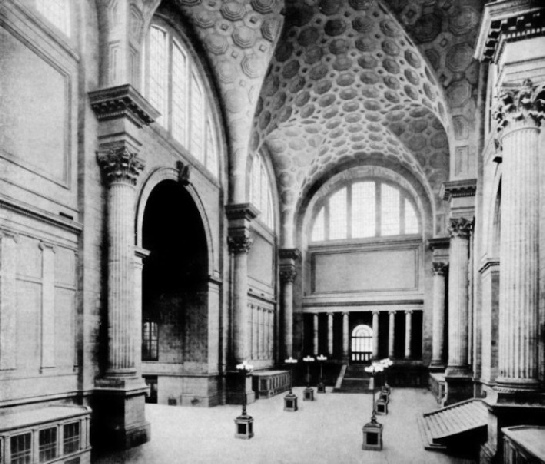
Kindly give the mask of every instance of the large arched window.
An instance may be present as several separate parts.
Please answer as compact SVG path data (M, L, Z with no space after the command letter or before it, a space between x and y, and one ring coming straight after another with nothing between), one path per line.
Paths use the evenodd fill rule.
M50 22L65 34L69 36L71 28L70 13L70 0L36 0L36 6L39 12Z
M181 37L175 29L160 19L154 19L145 43L144 64L144 80L143 84L144 92L150 102L161 114L157 121L175 141L183 146L216 177L218 176L217 150L214 123L211 110L207 100L205 87L198 69Z
M250 180L250 201L260 212L259 218L265 225L271 229L274 227L274 212L272 192L269 176L263 157L259 153L254 156L252 164L252 170Z
M314 220L311 236L311 242L344 239L360 239L387 236L418 234L420 230L420 220L412 198L403 190L391 184L377 180L357 180L335 190L322 201Z

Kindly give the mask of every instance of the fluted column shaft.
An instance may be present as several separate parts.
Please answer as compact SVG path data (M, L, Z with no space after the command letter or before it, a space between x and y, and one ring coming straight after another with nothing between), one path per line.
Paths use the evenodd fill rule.
M372 321L373 343L373 351L372 353L373 359L378 359L379 355L379 313L378 311L374 311L372 317Z
M134 311L136 306L135 297L134 260L134 224L135 186L138 175L143 169L143 161L125 146L120 146L99 154L99 163L104 170L108 185L107 217L108 251L108 358L107 375L112 376L135 376L137 372L136 359L136 344Z
M539 315L538 310L539 282L539 146L540 122L531 117L523 117L519 119L510 119L503 132L501 141L503 149L501 221L500 282L499 328L499 376L497 380L498 386L518 390L532 390L538 388L538 359Z
M248 203L227 205L226 214L229 221L229 234L228 241L233 263L232 289L233 319L233 357L232 361L236 364L248 360L251 352L251 340L248 319L248 277L247 272L248 264L248 255L252 242L250 235L250 223L257 215L255 208Z
M327 313L328 323L328 354L330 358L333 356L333 313Z
M342 354L343 360L348 360L349 356L349 318L349 312L343 312L342 315Z
M412 343L412 311L405 311L405 358L410 359L412 355L412 351L411 347Z
M296 262L300 255L298 249L279 249L280 268L281 300L282 305L281 309L283 330L283 353L284 359L291 357L293 352L293 286L297 275L296 266Z
M433 310L432 327L432 360L431 364L437 366L441 366L443 362L444 330L445 316L445 279L446 267L445 263L439 262L433 262L433 295L432 306Z
M318 355L319 351L319 317L318 313L314 313L312 316L313 324L313 353Z
M463 218L451 219L450 226L451 239L449 260L448 327L448 374L468 374L468 276L467 272L469 256L469 235L472 225L469 221Z
M395 318L396 312L394 311L390 311L389 314L389 349L388 354L390 358L394 358L395 352Z

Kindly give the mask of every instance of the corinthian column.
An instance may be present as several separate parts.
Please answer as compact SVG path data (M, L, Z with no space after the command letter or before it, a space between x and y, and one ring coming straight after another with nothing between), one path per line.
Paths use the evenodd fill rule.
M444 325L445 311L445 276L447 265L442 262L432 262L433 276L433 297L432 306L433 310L432 329L432 356L431 367L439 368L443 366Z
M372 314L372 321L373 343L373 350L372 355L374 360L378 359L379 355L379 312L375 310Z
M543 99L545 95L543 88L539 92L529 79L521 85L506 86L499 98L500 102L496 115L499 122L500 145L503 149L501 220L500 282L499 327L499 376L496 380L499 390L534 390L538 389L539 291L539 140L541 122L544 117Z
M342 358L343 362L347 362L349 359L349 312L343 312L342 315Z
M447 375L469 375L468 358L468 285L469 235L473 224L465 218L452 218L449 230L451 237L449 264L448 321L448 364Z
M134 323L135 293L135 283L133 265L135 252L134 239L134 228L135 186L138 176L144 168L143 160L123 145L118 147L114 147L98 155L98 160L104 172L108 185L108 219L107 223L108 245L108 358L107 375L116 377L121 376L136 376L136 345L139 340L135 339Z
M389 358L393 359L395 356L395 318L396 312L394 311L389 311L389 350L388 352Z
M411 350L412 342L412 312L413 311L409 310L405 312L405 358L409 360L412 356L412 348Z
M312 313L313 325L313 353L315 354L319 354L319 317L318 313L314 313L313 315Z
M327 312L328 324L328 354L331 359L333 356L333 313L329 312L328 314Z
M284 360L292 356L293 342L293 285L297 275L296 268L296 261L300 255L298 249L279 249L280 265L280 279L282 300L283 332L283 339L284 341L283 352Z
M247 263L249 250L252 243L250 236L250 222L257 216L257 212L251 204L246 203L242 204L227 205L226 214L229 221L229 231L228 242L233 264L233 273L232 277L233 283L232 295L233 309L233 365L249 359L251 348L251 340L247 315L248 311L247 296L248 288Z

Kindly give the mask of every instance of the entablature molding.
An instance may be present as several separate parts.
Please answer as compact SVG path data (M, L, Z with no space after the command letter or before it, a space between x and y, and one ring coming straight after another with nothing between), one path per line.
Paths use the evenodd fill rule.
M469 197L474 197L477 189L477 179L462 179L464 180L459 180L444 182L441 189L441 193L440 193L444 200L450 201L454 198Z
M542 6L542 2L537 0L502 0L494 2L489 2L485 7L475 53L475 58L481 61L497 61L505 41L517 41L539 36L545 35L545 11Z
M90 104L99 121L107 121L120 118L127 117L139 128L150 124L154 122L160 114L130 83L101 89L89 92Z
M415 304L380 305L365 305L361 303L353 305L348 305L345 303L341 305L328 304L322 307L317 305L309 306L304 306L297 311L296 312L307 314L336 314L348 312L388 313L395 312L403 313L417 311L423 311L423 303Z

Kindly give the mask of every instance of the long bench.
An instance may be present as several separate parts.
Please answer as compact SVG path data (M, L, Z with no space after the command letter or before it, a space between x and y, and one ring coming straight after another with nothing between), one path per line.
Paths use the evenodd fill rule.
M290 382L290 375L289 371L258 371L253 373L253 389L256 394L256 398L267 398L283 392L289 390Z

